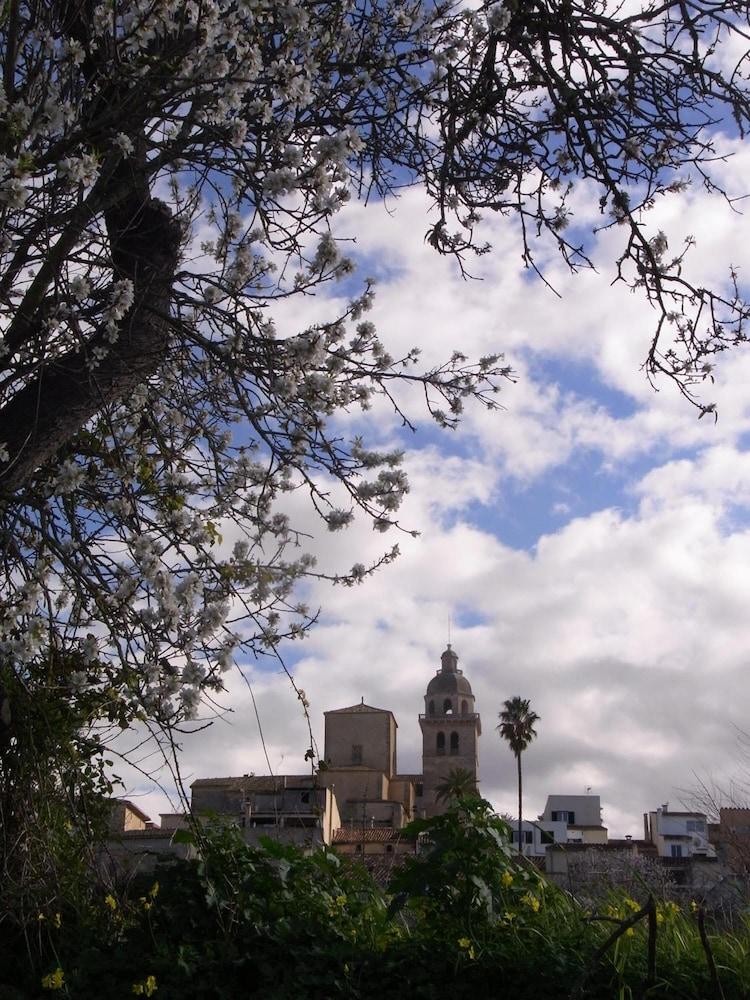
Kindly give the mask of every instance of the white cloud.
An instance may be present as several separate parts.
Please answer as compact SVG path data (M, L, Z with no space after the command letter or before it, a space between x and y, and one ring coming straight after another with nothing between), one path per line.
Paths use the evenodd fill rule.
M337 223L340 233L360 232L359 249L387 272L372 316L394 355L418 342L429 365L445 359L455 347L472 357L504 349L523 379L499 397L507 409L493 416L471 409L462 430L437 442L407 439L412 487L400 520L422 536L376 535L364 521L345 533L321 534L300 493L289 498L295 522L318 535L310 544L326 565L343 570L399 540L402 559L360 588L309 585L309 603L324 608L319 625L296 651L295 676L310 698L316 738L322 747L322 711L360 700L393 709L399 722L400 766L405 770L419 769L418 711L454 618L454 640L484 720L481 754L482 791L502 810L515 810L515 774L512 756L493 733L496 714L505 697L528 696L542 718L538 738L524 757L528 816L541 811L547 793L592 790L601 795L610 832L639 834L640 815L691 783L691 772L731 770L735 724L742 726L750 711L746 674L750 643L750 534L743 523L750 489L750 459L741 444L750 427L750 353L744 349L721 357L711 398L719 402L720 421L701 420L668 383L653 391L641 370L656 317L638 296L610 282L621 231L602 233L595 252L603 273L571 276L553 261L547 271L563 298L559 300L521 270L513 226L501 221L492 226L497 253L474 262L483 281L462 281L452 261L438 257L424 243L426 198L411 190L399 201L395 215L355 205ZM656 207L652 225L668 232L672 249L690 232L698 240L686 266L705 279L724 280L728 262L748 268L748 247L741 219L697 189ZM549 485L547 510L563 520L580 507L561 471L585 453L598 455L602 470L617 469L624 480L623 509L609 505L548 529L530 551L509 546L507 518L529 518L522 491L509 511L505 482ZM183 769L192 776L265 770L252 703L243 681L234 676L226 701L235 710L227 721L184 741ZM248 665L273 769L294 773L303 769L309 739L299 703L282 673ZM343 300L320 296L283 305L282 328L291 333L337 310ZM378 407L372 435L383 444L397 440L399 421ZM749 152L743 150L723 169L733 190L748 174ZM555 362L556 381L541 382L538 360ZM617 392L632 412L618 417L607 392ZM639 459L639 479L627 478L627 462ZM577 480L574 489L586 498L587 483Z

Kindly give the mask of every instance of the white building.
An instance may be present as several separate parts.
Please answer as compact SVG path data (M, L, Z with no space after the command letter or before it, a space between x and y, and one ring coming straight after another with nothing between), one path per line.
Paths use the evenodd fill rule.
M644 813L644 825L645 839L656 847L660 857L678 859L703 858L716 858L715 848L709 843L707 819L705 813L695 812L669 811L669 803L664 803L655 811Z
M582 795L552 795L548 796L543 814L539 817L540 823L561 823L565 825L566 835L564 842L583 844L606 844L608 840L608 829L603 825L600 796L591 794Z
M566 826L564 822L531 821L523 820L521 833L523 842L522 849L524 856L532 858L542 858L546 856L547 847L553 844L565 844L567 840ZM512 820L511 825L513 846L517 848L519 831L517 820Z

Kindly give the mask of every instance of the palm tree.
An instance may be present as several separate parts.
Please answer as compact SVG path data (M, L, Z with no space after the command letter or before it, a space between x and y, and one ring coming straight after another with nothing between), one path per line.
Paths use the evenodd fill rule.
M452 769L440 784L436 786L436 802L444 801L448 803L463 798L477 796L476 777L469 769L458 767Z
M505 701L503 709L499 714L500 724L496 727L502 739L507 741L517 761L518 781L518 848L520 854L523 850L522 831L522 778L521 755L537 735L534 726L541 718L531 710L529 700L516 696Z

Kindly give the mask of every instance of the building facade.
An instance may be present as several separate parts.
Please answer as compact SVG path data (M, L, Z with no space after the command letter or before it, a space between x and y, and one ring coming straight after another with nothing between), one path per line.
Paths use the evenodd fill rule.
M422 733L422 772L399 773L397 763L397 723L393 712L364 703L325 712L324 755L317 775L297 776L201 778L191 785L191 811L196 815L217 815L230 818L245 829L248 839L277 827L285 839L332 844L337 830L345 828L349 831L383 829L399 830L414 818L437 815L448 806L439 796L440 785L458 768L476 785L478 781L478 745L482 727L471 686L458 665L458 656L449 644L441 657L441 667L427 685L423 711L418 718Z

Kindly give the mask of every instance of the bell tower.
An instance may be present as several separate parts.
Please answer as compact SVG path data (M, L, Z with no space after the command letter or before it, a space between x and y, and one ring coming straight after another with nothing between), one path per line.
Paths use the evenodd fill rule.
M419 720L423 738L423 788L422 807L427 817L443 812L446 804L436 801L437 787L457 768L470 773L476 783L478 779L478 743L481 732L481 719L475 708L475 701L469 682L458 667L458 657L449 643L441 658L441 668L430 681L426 689L424 714L420 714Z

